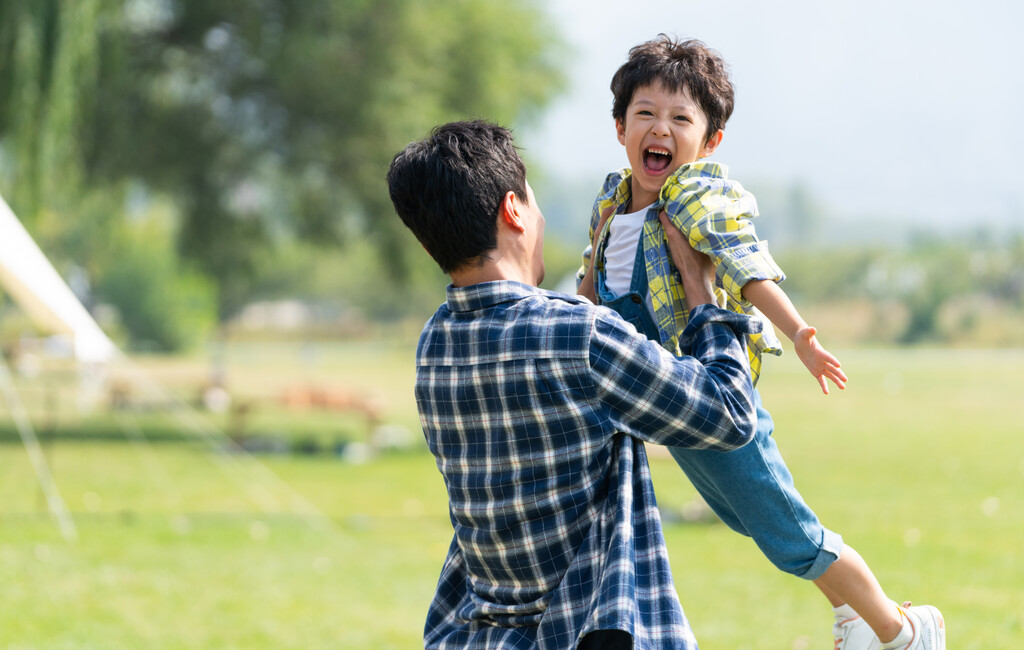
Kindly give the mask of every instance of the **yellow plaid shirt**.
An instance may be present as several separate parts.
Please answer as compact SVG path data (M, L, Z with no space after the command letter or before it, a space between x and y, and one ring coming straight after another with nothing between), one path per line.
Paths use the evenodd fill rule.
M680 276L672 262L663 229L656 215L664 209L670 219L688 238L695 249L710 256L716 267L716 297L719 305L729 310L763 319L766 323L762 333L748 336L747 346L753 381L760 376L762 354L782 355L781 344L772 326L741 294L742 287L751 280L783 281L785 275L772 258L765 242L758 239L751 220L758 215L756 199L738 183L727 178L727 166L712 162L699 161L681 166L663 185L658 202L649 209L641 234L650 295L661 344L670 352L679 356L679 336L685 327L689 316ZM602 214L609 206L615 209L601 232L596 258L598 268L602 269L605 262L604 249L614 215L623 213L629 204L631 169L623 169L609 174L593 208L589 232L591 242ZM581 279L592 255L591 245L583 252L583 265L577 273L577 285Z

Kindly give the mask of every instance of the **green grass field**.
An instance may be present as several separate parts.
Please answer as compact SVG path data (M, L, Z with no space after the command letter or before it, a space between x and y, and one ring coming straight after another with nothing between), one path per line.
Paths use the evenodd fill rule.
M423 619L450 537L443 486L432 459L422 448L384 454L365 464L346 463L329 454L251 457L217 452L185 432L175 437L148 419L138 420L151 442L128 444L108 420L111 435L60 435L43 446L78 530L78 542L66 543L46 508L23 446L9 430L0 448L0 649L261 648L419 648ZM761 391L777 425L776 437L806 498L824 521L865 556L892 597L936 604L946 616L950 649L1013 648L1024 646L1024 431L1021 415L1023 351L849 351L840 355L851 380L848 390L823 398L793 355L769 360ZM704 650L831 648L830 609L813 585L775 571L749 541L717 523L675 524L666 517L666 534L679 594ZM347 344L309 348L252 346L229 351L230 385L262 405L250 416L249 429L352 440L363 434L359 420L343 415L288 413L271 406L273 394L296 382L357 386L384 400L384 421L413 428L411 345ZM680 510L695 494L670 460L654 452L652 460L659 502L667 513ZM148 360L152 375L184 396L204 369L190 361ZM66 426L95 433L101 425L75 421ZM8 413L0 409L0 426L10 429Z

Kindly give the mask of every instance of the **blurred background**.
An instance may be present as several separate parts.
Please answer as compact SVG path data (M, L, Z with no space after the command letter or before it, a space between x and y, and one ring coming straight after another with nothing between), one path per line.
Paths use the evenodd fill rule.
M593 199L607 172L629 164L614 135L609 81L631 46L662 33L702 39L731 65L737 105L715 158L759 198L758 230L789 277L783 286L852 376L849 390L823 401L789 355L770 361L761 390L770 398L794 471L842 531L873 553L889 580L918 601L939 593L964 630L955 647L1011 647L1022 633L1024 430L1016 413L1024 348L1024 85L1021 5L1005 0L966 3L868 0L859 3L521 0L0 0L0 195L16 217L0 226L0 347L0 583L0 648L415 647L450 532L443 486L422 441L412 396L412 361L418 330L444 297L446 280L394 215L383 178L393 154L443 121L484 117L514 129L547 222L545 287L573 291ZM693 523L685 513L693 492L669 462L653 458L679 590L700 638L713 648L825 647L829 623L811 589L776 575L745 541L712 522ZM69 291L37 289L12 266L30 244L12 243L21 226ZM80 308L114 345L98 358L83 359L80 332L50 301ZM722 604L750 600L755 623L779 636L753 641L736 630ZM720 561L687 562L694 552L716 554Z

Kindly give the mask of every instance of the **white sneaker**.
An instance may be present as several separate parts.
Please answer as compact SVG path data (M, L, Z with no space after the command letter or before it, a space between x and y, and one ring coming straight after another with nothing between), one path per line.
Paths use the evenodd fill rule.
M848 618L837 618L833 626L834 650L880 650L881 645L876 635L864 620L859 615Z
M926 605L912 607L906 605L900 608L910 623L913 636L909 643L899 647L899 650L946 650L944 621L940 612L935 607ZM834 650L880 650L883 646L872 630L861 617L856 616L837 620L833 626Z
M900 650L945 650L945 631L943 618L939 610L932 606L926 605L906 607L900 608L911 624L913 631L913 639L906 645L901 647Z

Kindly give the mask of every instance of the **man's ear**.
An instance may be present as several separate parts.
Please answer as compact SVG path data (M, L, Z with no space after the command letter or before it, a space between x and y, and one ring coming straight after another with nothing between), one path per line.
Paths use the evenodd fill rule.
M707 141L700 155L701 158L709 156L718 148L724 136L724 132L722 129L718 129Z
M513 229L521 232L525 230L525 226L523 222L522 216L519 212L517 204L517 197L513 191L509 191L505 195L501 203L500 210L500 217L507 225Z
M615 118L615 125L618 139L620 143L625 147L625 131L624 120L621 118Z

